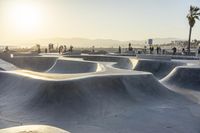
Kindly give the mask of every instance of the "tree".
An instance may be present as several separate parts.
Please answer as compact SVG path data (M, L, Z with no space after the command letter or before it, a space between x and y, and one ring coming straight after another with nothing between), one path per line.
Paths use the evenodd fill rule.
M191 40L192 29L194 26L197 18L199 21L200 12L200 8L199 8L195 6L190 6L190 9L188 14L187 17L189 23L190 29L189 27L189 32L188 47L188 54L190 54L190 50Z

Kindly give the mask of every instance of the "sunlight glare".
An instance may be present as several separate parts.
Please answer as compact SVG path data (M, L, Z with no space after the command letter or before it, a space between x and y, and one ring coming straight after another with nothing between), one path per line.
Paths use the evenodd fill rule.
M41 13L37 7L32 4L28 3L17 3L19 4L15 4L7 11L9 11L8 16L10 19L10 23L12 23L13 28L18 32L28 33L36 31L39 27L40 26L42 17L41 18Z

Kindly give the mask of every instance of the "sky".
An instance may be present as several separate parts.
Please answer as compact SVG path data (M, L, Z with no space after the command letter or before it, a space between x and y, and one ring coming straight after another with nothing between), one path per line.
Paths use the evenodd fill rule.
M188 39L189 26L186 17L190 5L200 6L200 0L0 0L0 41L25 39L46 38L58 38L56 37L71 38L76 37L94 39L98 38L105 39L111 39L124 41L127 40L145 40L149 38L166 38L171 37L183 39ZM193 30L193 39L200 39L200 22L197 21Z

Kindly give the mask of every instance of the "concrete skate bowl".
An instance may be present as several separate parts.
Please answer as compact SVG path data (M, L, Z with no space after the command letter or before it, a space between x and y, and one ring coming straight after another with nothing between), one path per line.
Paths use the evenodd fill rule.
M135 67L134 66L134 70L138 71L142 71L151 72L157 79L161 79L168 75L174 68L178 66L182 66L186 65L186 63L174 61L160 60L153 60L139 59Z
M8 58L7 61L13 64L21 69L29 70L38 72L57 73L63 74L82 73L86 73L100 71L100 67L98 63L82 61L75 60L75 61L62 58L62 59L55 57L28 57L18 56L20 57Z
M112 66L115 68L125 69L139 71L151 72L157 79L161 79L163 78L171 72L175 67L179 66L183 66L187 65L186 63L182 62L168 60L164 60L138 59L130 57L126 57L108 56L68 56L70 57L77 58L81 58L85 60L103 62L114 62Z
M195 90L200 91L200 66L179 66L181 67L176 67L172 72L163 79L160 81L164 84L170 88L179 89L184 89Z
M127 133L151 133L160 132L164 133L175 132L186 133L190 132L195 133L199 133L200 115L199 116L200 109L198 105L188 100L182 96L171 91L166 88L149 73L137 74L134 73L121 75L108 75L90 76L83 78L63 80L61 81L55 80L43 80L16 74L9 72L0 72L0 110L1 114L0 121L0 128L5 128L14 126L31 124L42 125L52 125L63 129L72 133L114 133L118 132Z
M4 60L16 66L21 69L23 69L35 71L42 72L47 71L50 67L54 65L57 59L57 57L48 57L32 56L20 56L11 58L8 56L6 57L0 57Z
M85 61L77 61L62 59L58 59L54 65L46 72L51 73L66 73L70 74L79 73L85 73L94 72L101 71L101 67L98 63Z
M107 56L89 55L91 56L86 55L83 55L79 56L66 56L64 57L78 58L82 58L84 60L91 61L106 62L113 62L113 65L112 66L116 68L123 69L127 69L131 70L133 68L132 63L129 58L125 57L115 56Z

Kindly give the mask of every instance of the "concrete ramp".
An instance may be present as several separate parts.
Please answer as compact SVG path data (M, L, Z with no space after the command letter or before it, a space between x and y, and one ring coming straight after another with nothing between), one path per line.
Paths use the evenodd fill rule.
M63 59L58 59L55 63L47 72L50 73L69 73L67 74L74 73L72 74L77 73L82 73L95 72L101 70L97 67L99 67L98 63L97 63L86 61L68 60L70 59L61 58Z
M160 81L164 84L173 88L185 89L196 90L200 91L200 66L181 66L177 67L163 79Z
M145 59L158 60L166 60L170 61L171 60L171 56L161 55L145 54L138 54L135 56L139 59Z
M80 56L67 56L65 57L77 58L81 58L85 60L91 61L106 62L115 62L115 64L113 64L113 67L121 69L127 69L131 70L133 68L132 63L129 58L125 57L117 56L107 56L103 55L105 56L101 55L103 56L98 55L100 56L96 55L84 55Z
M137 60L133 58L111 57L94 57L84 57L85 59L93 61L84 61L81 59L72 59L53 57L16 57L14 63L23 68L28 68L35 71L22 70L12 71L0 71L0 132L6 133L13 132L21 133L32 132L40 133L47 132L56 132L60 133L68 131L72 133L165 133L199 133L200 117L200 109L199 74L199 67L189 66L176 67L176 66L188 64L183 62L151 60ZM194 90L191 95L195 95L194 99L190 96L191 92L178 93L184 90ZM100 64L103 69L99 71L97 69ZM133 71L132 68L137 69L141 71ZM166 77L160 81L156 78L161 78ZM164 76L170 72L169 76ZM12 58L8 61L13 62ZM52 125L50 126L41 126L43 125ZM149 71L150 72L140 72L142 71ZM175 90L179 87L179 91ZM181 94L189 94L186 96ZM174 67L175 69L171 72Z
M89 56L85 55L87 56L70 56L68 57L78 58L82 58L85 60L93 61L108 62L114 62L114 64L112 66L115 68L132 70L139 71L149 72L153 74L157 79L161 79L168 75L175 67L179 66L183 66L187 65L187 63L178 61L174 61L170 59L168 61L168 58L164 59L158 59L160 58L154 59L138 59L131 57L110 56ZM161 57L165 58L164 56ZM160 56L155 56L158 57Z
M8 56L2 56L1 58L6 61L18 67L19 68L29 70L41 72L47 71L53 64L54 66L54 64L57 59L57 57L48 57L32 56L24 56L14 57L12 58Z
M160 132L165 133L174 132L189 133L187 132L197 133L199 132L200 112L198 105L190 101L178 94L169 90L154 78L152 74L145 73L113 74L92 75L87 77L74 79L56 80L44 80L17 75L11 72L0 72L0 112L0 128L4 128L13 126L30 124L49 125L55 125L55 126L71 132L72 133L114 133L118 132L127 133L151 133Z
M3 59L9 61L6 63L11 65L10 66L14 66L15 65L16 67L17 65L18 69L22 69L34 71L38 72L57 73L66 74L85 73L100 71L101 69L99 64L98 63L86 61L78 60L63 58L53 57L49 57L31 56L27 57L22 56L16 57L11 58L9 57ZM0 66L0 68L7 68L4 70L10 70L9 66L1 67L2 66L4 66L1 64ZM0 63L4 60L0 60L1 61ZM11 69L12 70L17 70L15 69ZM4 63L5 64L6 61L4 61ZM14 65L12 65L13 63ZM8 63L9 62L11 63Z
M15 70L20 69L18 68L14 65L1 59L0 60L0 70L11 71L11 70Z
M175 67L180 66L186 65L186 63L174 61L170 61L156 60L146 60L143 59L139 60L138 61L134 69L135 70L140 71L151 72L157 79L161 79L168 75Z

